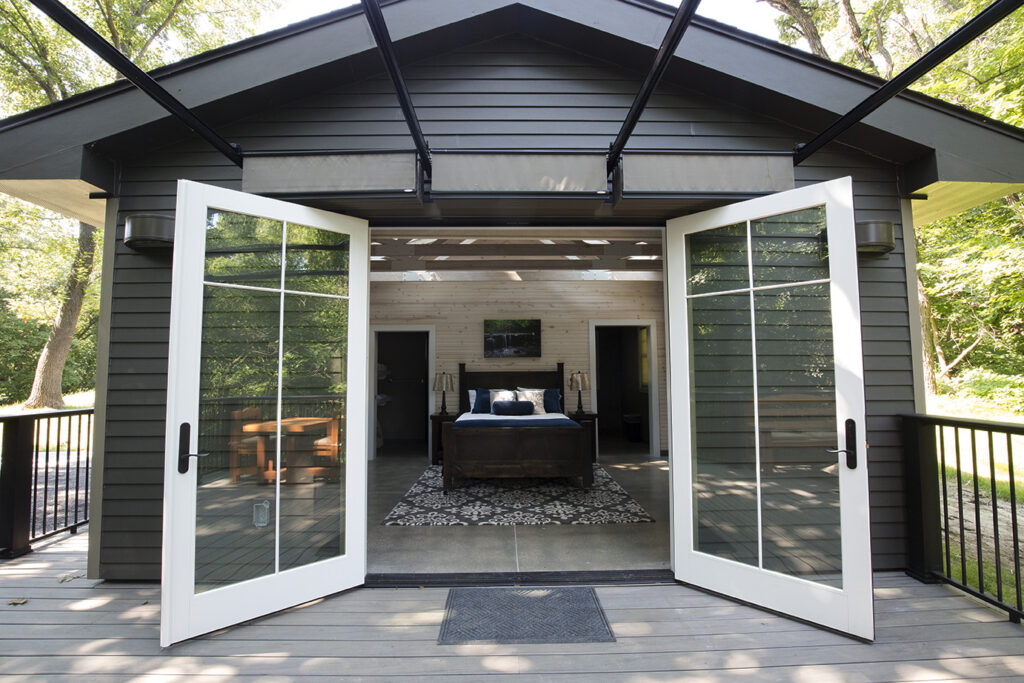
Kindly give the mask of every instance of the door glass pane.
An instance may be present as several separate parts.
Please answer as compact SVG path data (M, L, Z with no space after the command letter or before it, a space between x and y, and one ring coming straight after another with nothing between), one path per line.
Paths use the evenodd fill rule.
M285 289L289 290L337 295L348 295L349 235L289 223L286 252Z
M195 583L197 592L273 573L275 541L275 493L265 474L275 458L276 412L280 294L214 286L204 286L198 436L198 452L210 454L198 460L196 516Z
M284 570L344 554L345 428L348 300L318 296L285 294L282 378L282 422L281 552L280 569Z
M694 234L687 237L688 262L687 267L687 290L689 294L695 294L735 290L750 287L749 274L747 228L745 222L739 224L713 229Z
M696 547L699 551L753 565L758 565L758 532L753 367L751 331L750 294L745 293L694 298L689 301L692 335L694 441L693 448L693 490Z
M827 283L782 288L755 293L756 339L764 568L808 578L817 578L841 587L840 509L838 455L826 451L837 448L835 377L829 287Z
M281 247L283 225L280 221L210 208L207 215L206 240L205 276L206 281L265 287L279 288L281 283Z
M819 206L751 221L751 238L753 273L753 283L755 287L829 278L825 206Z

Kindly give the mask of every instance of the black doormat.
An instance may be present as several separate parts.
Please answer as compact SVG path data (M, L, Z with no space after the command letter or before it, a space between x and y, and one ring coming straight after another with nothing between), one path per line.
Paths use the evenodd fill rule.
M442 471L440 466L430 466L383 520L382 525L421 526L590 524L653 522L653 518L600 466L594 464L594 479L591 489L579 489L572 480L527 478L466 480L461 486L444 495L442 487Z
M488 587L484 588L454 588L449 591L444 621L441 626L438 643L444 645L483 642L505 644L528 644L614 642L615 638L593 588L589 587Z

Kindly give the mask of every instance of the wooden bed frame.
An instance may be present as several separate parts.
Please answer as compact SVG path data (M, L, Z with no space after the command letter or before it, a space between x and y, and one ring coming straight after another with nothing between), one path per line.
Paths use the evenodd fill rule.
M450 421L442 426L443 452L443 487L445 492L452 489L456 478L562 477L579 478L582 487L589 488L593 480L592 459L594 426L591 420L580 427L515 427L455 428ZM555 371L486 371L466 372L465 363L459 363L459 414L470 412L468 390L483 388L557 388L562 392L561 407L564 413L564 363L558 363Z

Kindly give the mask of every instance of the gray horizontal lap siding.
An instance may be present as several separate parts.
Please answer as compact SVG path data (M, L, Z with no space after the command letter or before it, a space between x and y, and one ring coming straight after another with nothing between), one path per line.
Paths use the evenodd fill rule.
M124 214L144 212L174 213L176 180L181 177L240 190L241 172L199 140L187 140L123 165L113 292L103 512L101 574L110 579L159 579L160 569L162 472L171 257L136 254L121 244ZM410 65L405 74L431 148L588 149L604 151L617 132L638 85L637 75L529 40L507 37ZM891 257L861 263L861 304L863 313L874 565L878 570L905 566L900 439L894 414L913 411L912 371L901 244ZM389 83L379 76L247 116L217 130L247 150L409 148L413 147ZM810 136L773 120L665 84L652 99L630 142L630 149L688 148L750 150L787 150ZM796 169L798 186L851 174L855 182L857 218L900 221L894 169L862 155L829 148Z

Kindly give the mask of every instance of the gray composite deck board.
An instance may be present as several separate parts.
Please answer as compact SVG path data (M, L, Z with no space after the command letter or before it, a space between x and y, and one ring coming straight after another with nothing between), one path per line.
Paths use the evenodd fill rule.
M439 646L436 642L448 589L357 589L163 649L159 648L159 587L154 584L104 582L85 579L85 533L17 559L0 563L0 676L115 680L147 676L175 679L198 675L203 680L275 676L294 678L344 676L352 680L451 678L537 680L668 680L693 677L705 680L862 680L866 681L1014 679L1024 674L1024 627L1008 622L1003 615L947 587L921 584L899 573L875 574L876 643L867 644L677 584L597 586L597 593L617 638L616 643ZM24 605L8 605L13 598L27 598Z

